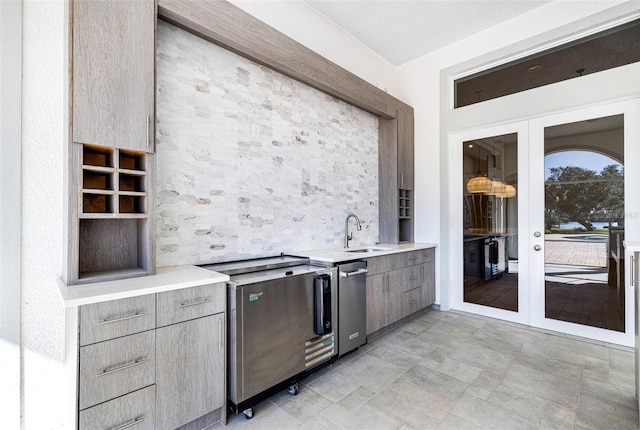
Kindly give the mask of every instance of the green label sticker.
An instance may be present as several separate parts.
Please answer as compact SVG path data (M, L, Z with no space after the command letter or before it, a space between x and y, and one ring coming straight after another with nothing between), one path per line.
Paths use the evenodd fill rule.
M257 301L259 298L263 293L261 292L259 293L253 293L249 294L249 300L250 302Z

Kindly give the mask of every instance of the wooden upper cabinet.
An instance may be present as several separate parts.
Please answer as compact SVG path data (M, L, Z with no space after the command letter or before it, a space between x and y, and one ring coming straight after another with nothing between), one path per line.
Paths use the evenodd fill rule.
M414 118L412 110L398 110L397 117L398 130L397 145L398 167L398 189L414 190Z
M155 120L155 32L156 6L154 0L74 0L72 24L72 107L73 115L72 140L78 143L91 144L149 152L154 152Z

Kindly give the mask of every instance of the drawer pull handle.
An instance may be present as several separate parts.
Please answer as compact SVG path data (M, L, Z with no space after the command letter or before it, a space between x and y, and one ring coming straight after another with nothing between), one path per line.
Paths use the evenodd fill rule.
M145 419L144 417L140 417L128 423L116 428L116 429L113 430L124 430L132 427L145 421Z
M110 369L106 369L101 372L96 374L96 377L99 377L106 376L113 373L124 370L141 365L147 362L147 359L139 359L141 360L136 360L134 361L121 366Z
M418 257L413 257L409 258L410 261L414 261L417 260Z
M211 302L211 299L205 299L201 300L187 303L183 303L177 308L179 309L204 304Z
M412 277L408 280L413 281L418 279L418 277Z
M221 318L218 322L218 351L221 351L222 349L223 338L222 325L222 320Z
M134 314L106 320L99 321L95 324L98 326L106 324L114 323L128 320L140 317L146 316L146 313L138 313Z

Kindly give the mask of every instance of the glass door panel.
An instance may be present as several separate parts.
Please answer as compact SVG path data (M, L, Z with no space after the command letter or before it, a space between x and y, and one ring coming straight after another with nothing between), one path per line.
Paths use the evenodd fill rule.
M463 188L463 217L462 221L463 233L463 302L500 309L507 311L518 312L519 295L518 280L518 133L509 133L480 139L466 140L462 142Z
M530 321L532 326L617 344L630 346L634 343L633 291L629 284L623 241L640 236L640 195L633 189L640 180L640 128L637 121L639 106L635 99L541 117L529 121L529 197L530 229L527 233L530 268Z
M625 222L624 201L624 116L621 114L544 127L544 272L545 318L621 332L625 332L625 280L623 243Z

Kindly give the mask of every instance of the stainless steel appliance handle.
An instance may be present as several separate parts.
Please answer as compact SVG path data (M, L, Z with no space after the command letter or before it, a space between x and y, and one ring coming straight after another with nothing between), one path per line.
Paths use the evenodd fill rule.
M368 269L358 269L358 270L347 272L340 271L340 277L348 277L357 275L361 274L365 274L368 273Z
M635 280L634 278L635 274L635 270L634 266L635 264L635 260L634 255L631 255L630 258L630 286L634 286L635 284Z

